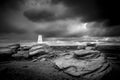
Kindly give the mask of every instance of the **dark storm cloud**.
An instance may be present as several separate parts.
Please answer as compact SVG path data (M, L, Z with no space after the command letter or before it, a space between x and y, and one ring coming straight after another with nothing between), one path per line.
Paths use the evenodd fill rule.
M50 21L55 21L60 19L64 19L70 17L71 17L71 13L69 13L70 11L70 9L61 2L56 2L53 0L44 0L44 2L43 4L43 0L37 0L33 1L31 0L26 2L26 6L29 8L24 11L24 16L30 20L34 22L38 22L45 21L45 22ZM48 2L49 1L51 2Z
M5 10L6 9L10 9L19 10L22 3L23 5L24 1L25 0L0 0L0 9Z
M120 25L118 26L111 27L106 29L108 29L106 34L103 36L111 36L112 37L117 36L115 37L120 36Z
M36 22L40 22L38 23L42 22L46 22L59 20L63 20L69 18L73 18L74 16L67 14L69 15L55 16L55 13L54 13L47 11L41 11L37 10L39 11L35 10L31 10L29 11L24 12L24 16L26 17L31 21Z
M59 36L57 35L62 36L63 36L64 31L57 31L59 30L55 31L45 31L37 30L36 32L37 34L41 34L45 37L54 37L52 36L57 37Z
M18 29L18 28L13 26L9 24L5 21L2 19L0 19L0 34L7 34L5 33L9 34L7 33L13 33L22 34L26 32L26 31L22 29Z
M7 17L5 17L9 15L12 16L9 14L10 9L11 10L18 10L21 8L19 6L21 5L19 4L23 2L23 0L0 0L0 34L7 34L11 33L22 34L26 32L25 30L17 28L17 26L12 25L6 20L10 19Z
M74 16L83 17L84 17L84 21L88 22L91 21L103 20L105 19L109 20L109 24L112 25L118 25L120 22L119 22L120 20L119 19L120 17L118 8L120 7L119 4L120 3L116 0L35 0L33 1L45 1L43 2L48 1L48 2L50 1L50 5L52 3L53 5L57 4L61 2L63 3L71 9L72 11L69 13L68 14L74 13ZM0 7L2 7L2 9L6 9L4 8L6 7L18 10L19 7L27 1L28 0L0 0ZM39 10L37 14L36 12L38 11L35 11L35 17L38 16L40 16L39 14L42 14L41 16L42 16L44 15L42 13L44 12L39 13L41 12ZM54 12L53 15L51 15L53 18ZM49 17L51 18L50 15ZM33 14L32 12L31 14ZM34 17L33 19L35 19ZM38 18L37 19L38 21Z
M10 33L23 34L25 33L25 30L16 29L11 27L8 25L0 25L0 26L4 26L2 27L0 27L0 34L5 34L5 33L9 34Z
M34 22L40 22L47 21L51 21L56 20L56 19L53 13L51 13L47 11L42 11L30 10L31 11L24 12L24 15L30 20Z
M40 5L38 6L30 4L28 4L35 7L37 7L31 10L25 11L24 15L29 19L33 21L42 21L40 20L48 21L52 20L63 19L77 17L82 17L84 22L88 22L95 21L99 20L99 15L96 4L95 5L95 0L78 0L80 1L76 0L56 0L56 3L55 0L51 0L51 3L48 3L44 5L40 4L40 2L36 3L36 4ZM64 10L64 8L68 8L69 10L68 12L66 9ZM59 6L57 5L62 5L60 6ZM59 13L58 13L58 9L59 11ZM60 13L61 13L60 16L59 14ZM57 14L58 14L58 16L56 16ZM62 6L63 6L64 7L60 7ZM63 15L62 13L63 11ZM58 8L55 8L56 7ZM39 9L36 9L37 8Z
M82 31L82 26L79 24L86 23L91 24L91 22L94 22L99 23L99 21L108 21L105 26L99 27L101 26L97 24L95 25L91 25L94 26L89 28L92 28L88 30L87 34L94 36L120 36L120 27L119 29L120 21L120 17L118 8L120 7L118 3L118 2L106 0L0 0L0 34L7 33L23 33L27 31L29 31L32 33L42 34L46 36L79 36L86 35L86 33ZM65 24L65 28L60 26L64 26L64 23L68 25L66 26ZM48 26L52 24L57 24L57 27L56 25L50 26ZM76 18L80 19L80 20L76 20ZM76 23L75 23L76 21L78 22ZM73 24L70 23L72 23L73 21ZM80 26L81 28L78 27Z
M73 10L75 16L82 17L83 17L84 21L83 19L84 22L88 22L100 20L100 16L99 12L98 7L96 4L96 1L98 0L62 0L63 2Z
M54 37L52 36L56 37L61 36L66 36L67 30L67 24L65 23L64 25L64 21L58 21L58 23L52 23L48 24L49 27L44 28L46 29L37 29L35 32L35 33L40 34L41 34L45 37ZM61 23L62 23L62 24L61 25Z
M119 12L120 5L119 0L97 0L97 2L98 8L101 13L101 18L106 19L109 21L108 24L109 27L114 27L116 25L120 25L120 10Z
M82 16L84 17L84 21L88 22L95 21L101 21L108 20L107 26L108 25L110 27L114 27L116 25L120 25L120 13L119 9L120 7L119 0L60 0L63 1L67 6L71 7L77 16Z

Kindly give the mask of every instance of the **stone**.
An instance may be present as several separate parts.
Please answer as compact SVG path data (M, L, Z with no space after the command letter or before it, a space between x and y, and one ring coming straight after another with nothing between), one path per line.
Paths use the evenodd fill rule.
M20 44L11 44L13 45L9 45L7 46L11 49L16 49L20 48Z
M1 47L0 50L0 54L9 54L7 55L12 54L13 54L17 52L17 51L20 47L20 44L11 44L13 45L9 45L5 47Z
M3 55L1 54L5 55L3 54L8 55L12 54L12 49L8 48L0 48L0 54Z
M31 46L23 46L19 48L19 51L27 51L31 49Z
M104 74L107 74L110 70L110 65L106 60L104 55L98 51L87 50L89 51L84 50L80 51L79 50L74 52L73 51L69 53L71 54L67 55L64 55L56 58L51 61L60 69L64 71L63 72L72 76L80 77L90 79L98 78L100 76L104 76ZM76 54L79 57L81 58L76 58L75 56Z
M17 58L28 58L29 56L29 51L18 51L17 53L12 55L12 57Z
M96 50L97 51L93 50L77 50L79 51L74 51L74 53L73 57L77 59L83 59L81 60L86 59L86 60L89 59L93 59L98 57L102 54L100 52Z
M32 55L30 56L42 53L46 53L50 52L50 47L48 45L40 44L36 44L38 45L33 45L29 51L29 55Z
M33 56L31 55L41 54L39 53L45 51L42 49L37 49L35 50L31 50L29 51L29 55L30 55Z

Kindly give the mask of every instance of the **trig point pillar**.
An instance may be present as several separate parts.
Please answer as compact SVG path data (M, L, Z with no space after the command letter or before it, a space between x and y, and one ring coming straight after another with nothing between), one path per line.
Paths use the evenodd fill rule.
M43 42L42 37L42 35L38 35L38 39L37 43L42 43Z

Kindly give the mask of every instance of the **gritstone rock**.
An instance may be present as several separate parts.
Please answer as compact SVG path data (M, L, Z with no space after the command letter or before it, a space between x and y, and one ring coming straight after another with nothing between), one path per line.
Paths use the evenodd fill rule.
M48 53L50 50L49 46L44 44L36 44L38 45L33 45L29 51L29 55L30 55L33 56L31 55L41 54L42 56L42 53Z
M78 50L70 52L70 54L59 57L51 61L57 66L58 66L58 68L62 70L67 74L71 75L72 76L80 77L88 79L94 79L99 77L103 77L102 76L110 71L110 65L105 59L104 55L98 51L90 50Z
M0 55L5 55L3 54L8 55L12 54L13 50L9 48L5 47L7 48L0 48Z
M9 45L5 47L1 47L0 50L0 54L4 54L6 55L9 54L7 55L13 54L17 52L18 48L20 48L20 44L12 44L14 45Z
M11 44L13 45L9 45L7 46L11 49L16 49L20 48L20 44Z
M12 55L12 57L17 58L28 58L29 56L29 51L18 51L17 53Z
M31 49L31 47L29 46L23 46L19 48L19 51L27 51Z

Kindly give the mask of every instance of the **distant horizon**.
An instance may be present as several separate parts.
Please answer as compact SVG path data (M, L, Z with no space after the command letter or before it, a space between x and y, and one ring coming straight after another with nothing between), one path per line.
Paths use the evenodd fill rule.
M119 42L120 41L120 37L89 37L91 36L86 37L82 36L84 37L43 37L43 41L58 41L56 40L61 41L83 41L81 42L90 41L114 41L112 42L118 41ZM37 38L33 39L0 39L0 43L7 42L5 43L9 42L7 43L12 42L29 42L34 41L32 42L37 42Z

